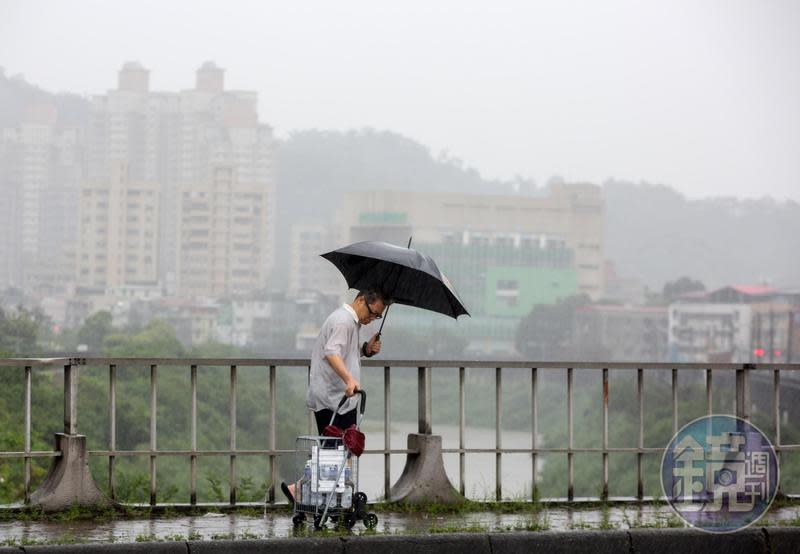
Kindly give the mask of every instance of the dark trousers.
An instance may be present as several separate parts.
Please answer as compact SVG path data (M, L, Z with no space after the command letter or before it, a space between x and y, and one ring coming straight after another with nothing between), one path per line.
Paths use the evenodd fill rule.
M351 426L356 424L356 416L357 410L355 409L343 414L337 414L332 424L343 430L345 430ZM331 423L331 419L333 415L333 411L328 409L323 409L318 411L314 412L318 430L318 434L322 435L325 428Z

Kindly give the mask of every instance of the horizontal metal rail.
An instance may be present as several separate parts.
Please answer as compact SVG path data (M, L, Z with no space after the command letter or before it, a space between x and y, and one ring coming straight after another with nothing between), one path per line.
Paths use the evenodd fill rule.
M671 376L671 422L673 434L678 428L678 370L698 371L703 375L707 413L711 414L715 372L734 372L736 377L736 412L739 417L750 419L750 377L753 371L770 372L772 377L775 431L773 445L778 453L800 450L800 444L781 444L781 389L800 389L797 380L781 380L781 374L800 371L800 364L701 364L578 362L555 362L415 360L363 360L364 368L382 368L384 382L383 449L366 449L364 455L381 455L384 460L384 494L389 497L391 455L413 454L414 450L391 447L391 369L418 369L418 427L421 434L433 431L431 377L433 369L458 369L459 433L458 448L443 448L442 453L459 455L459 490L465 492L465 455L470 454L493 454L495 458L495 497L498 501L504 498L501 476L503 455L531 455L531 497L539 499L537 461L542 454L565 454L567 458L567 500L574 500L573 455L578 454L602 454L602 498L611 498L608 488L608 454L636 454L637 499L645 499L643 488L643 456L662 454L664 448L644 447L645 418L644 385L650 370L667 370ZM36 458L57 458L62 452L31 451L31 374L33 369L64 368L64 433L78 433L78 369L83 366L108 366L108 393L109 437L107 450L89 450L90 457L108 457L108 487L112 498L116 498L116 460L121 457L147 457L149 461L149 505L158 504L158 457L187 457L190 465L190 505L197 505L197 458L219 456L228 457L229 505L248 505L237 500L237 457L265 457L269 463L267 502L275 503L276 461L277 456L293 454L294 449L276 449L277 369L311 371L308 359L76 358L0 359L0 371L24 367L24 452L0 452L0 459L24 459L25 503L30 499L30 460ZM117 367L132 365L150 369L149 396L149 448L145 450L117 450ZM199 367L228 367L230 374L228 409L230 426L229 449L198 450L198 420L197 380ZM157 414L158 372L189 369L191 378L190 449L158 449ZM269 400L267 449L239 449L236 442L238 385L237 367L260 367L269 369L266 395ZM467 369L495 371L495 447L467 448L465 444L466 412L465 390ZM503 372L509 369L530 370L531 400L531 448L509 448L502 445ZM603 447L583 447L574 445L573 428L574 374L578 372L602 370L602 406ZM608 443L609 369L635 372L637 405L639 413L636 446L610 447ZM566 370L567 447L541 446L539 436L540 378L542 370Z

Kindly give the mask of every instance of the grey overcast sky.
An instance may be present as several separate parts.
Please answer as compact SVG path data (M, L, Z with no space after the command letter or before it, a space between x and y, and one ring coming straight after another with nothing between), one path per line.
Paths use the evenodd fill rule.
M116 87L117 72L125 61L137 60L151 70L151 89L174 90L193 87L194 71L207 59L225 68L227 87L259 91L261 119L272 125L280 138L299 128L349 129L367 126L398 132L426 144L435 156L444 150L491 178L532 177L541 185L552 175L600 183L611 177L670 185L690 197L769 195L800 200L800 0L530 1L284 1L78 1L0 0L0 64L9 76L21 73L31 82L49 90L94 94Z

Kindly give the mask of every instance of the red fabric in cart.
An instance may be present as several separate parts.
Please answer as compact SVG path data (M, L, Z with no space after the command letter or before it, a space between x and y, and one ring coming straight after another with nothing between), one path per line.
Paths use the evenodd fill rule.
M323 432L323 436L341 437L348 450L358 457L363 453L365 446L365 435L354 425L345 430L344 431L337 426L333 425L328 425Z

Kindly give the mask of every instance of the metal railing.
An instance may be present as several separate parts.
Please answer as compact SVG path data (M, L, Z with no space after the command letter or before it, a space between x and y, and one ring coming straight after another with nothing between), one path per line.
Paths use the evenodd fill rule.
M502 467L503 455L526 454L531 456L531 497L539 498L538 458L546 454L564 454L567 459L567 500L574 500L574 454L593 453L602 455L602 492L599 499L609 499L609 455L623 453L636 455L637 500L644 499L643 461L645 455L662 454L663 448L645 447L644 375L649 370L671 371L672 434L678 432L678 371L688 370L704 372L707 414L713 413L713 372L735 373L736 416L750 420L750 376L753 371L772 372L774 434L773 445L778 453L800 449L800 445L781 443L781 374L800 370L800 364L679 364L657 363L446 361L397 360L386 361L363 361L364 368L383 368L383 418L384 448L365 450L365 455L382 455L384 462L384 495L389 498L392 454L409 454L411 450L391 447L391 368L417 368L418 408L418 432L424 434L432 433L432 408L431 379L432 369L458 369L459 428L457 448L443 448L442 453L459 455L458 489L465 494L466 454L495 454L495 500L503 500ZM107 450L89 450L89 456L108 457L108 489L112 500L117 497L115 463L118 457L143 456L149 459L149 504L156 505L158 500L157 463L159 457L184 457L189 459L190 471L189 504L197 505L197 458L203 456L229 457L229 505L237 505L237 458L241 456L264 456L270 468L266 502L275 503L276 456L295 452L276 448L277 369L310 371L309 361L302 359L182 359L160 358L57 358L53 359L0 359L0 368L6 372L11 367L24 368L24 452L0 452L0 459L24 459L24 502L28 503L30 496L30 463L32 458L61 456L61 451L31 451L31 375L33 368L64 368L64 434L78 434L78 368L89 365L108 367L108 404L109 422ZM161 367L189 368L191 381L190 450L163 450L158 449L157 416L158 372ZM149 394L149 450L117 450L117 366L150 367ZM198 450L197 400L197 373L199 367L228 367L230 377L229 400L230 435L228 450ZM268 381L265 392L269 399L268 449L237 449L237 368L245 366L268 367ZM466 369L487 369L495 371L495 444L493 448L467 448L465 438L466 390ZM502 397L504 368L530 371L531 448L502 448ZM638 410L638 436L635 447L609 447L609 369L635 372ZM575 370L602 372L602 419L602 447L579 447L574 444L573 412ZM567 447L544 447L539 444L539 384L541 371L566 370ZM309 412L308 429L312 428L312 416ZM795 380L791 387L799 388Z

